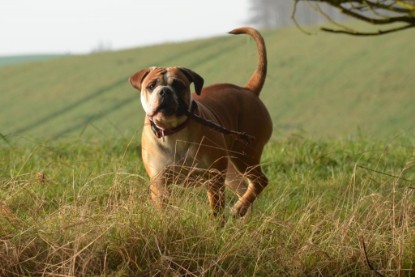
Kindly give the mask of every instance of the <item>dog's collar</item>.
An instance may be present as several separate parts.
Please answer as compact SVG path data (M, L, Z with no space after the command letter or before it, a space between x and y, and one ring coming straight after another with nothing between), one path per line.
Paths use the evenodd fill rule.
M191 119L188 115L186 119L183 123L182 123L175 127L170 129L164 129L157 127L151 117L147 115L147 118L149 122L152 131L157 138L163 138L164 140L164 137L172 135L186 128L189 123ZM196 110L197 106L196 102L192 100L191 109L191 113L192 113Z

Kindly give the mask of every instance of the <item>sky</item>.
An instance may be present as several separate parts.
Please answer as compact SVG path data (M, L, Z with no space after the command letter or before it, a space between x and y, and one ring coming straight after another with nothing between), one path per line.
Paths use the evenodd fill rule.
M0 0L0 56L31 54L82 54L96 50L99 46L115 50L168 42L188 40L225 34L232 29L246 24L248 17L249 0L102 0Z

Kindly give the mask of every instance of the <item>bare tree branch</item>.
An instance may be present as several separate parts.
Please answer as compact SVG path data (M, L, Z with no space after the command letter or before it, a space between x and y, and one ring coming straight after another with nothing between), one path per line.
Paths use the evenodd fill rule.
M387 30L379 30L376 32L361 32L357 31L337 30L324 27L320 28L323 31L332 33L345 34L356 36L375 36L382 35L407 29L415 27L411 25L407 25L402 27L389 29Z
M296 15L297 7L299 0L294 0L294 3L291 15L291 18L296 26L297 26L297 28L303 32L308 35L310 35L310 33L304 30L298 22L295 16Z
M373 32L365 32L351 29L351 28L337 24L335 25L341 29L320 28L325 32L339 33L360 36L370 36L381 35L404 30L415 27L415 0L294 0L296 5L298 1L319 3L329 5L337 9L341 13L364 22L375 25L381 25L388 26L390 29L383 29ZM327 18L328 16L321 9L316 11ZM402 24L398 26L395 24ZM330 21L336 21L331 19Z

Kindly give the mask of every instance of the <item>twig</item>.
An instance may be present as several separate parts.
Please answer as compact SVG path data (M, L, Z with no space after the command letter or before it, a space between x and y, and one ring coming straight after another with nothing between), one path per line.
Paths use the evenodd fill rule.
M341 28L346 31L354 32L354 30L342 24L341 24L335 20L329 15L317 4L314 6L309 3L309 1L307 1L308 5L317 12L321 14L324 18L332 24Z
M245 141L248 144L254 141L255 137L246 133L247 132L241 132L233 130L231 130L212 121L201 117L190 111L186 108L186 104L182 101L181 100L181 104L183 112L188 116L197 122L214 130L218 132L222 133L226 135L232 135L236 136L240 139ZM192 106L197 106L196 102L192 102ZM192 108L191 110L193 111L193 107Z
M291 18L294 23L299 30L308 35L312 34L308 32L302 28L296 19L295 15L297 10L297 8L298 2L301 0L295 0L293 4L292 12L291 14Z
M403 181L410 182L414 182L414 180L411 180L403 178L402 177L390 174L376 170L360 165L356 165L357 167L370 171L387 176L394 178L396 178Z
M379 30L375 32L363 32L355 31L341 30L337 30L329 28L324 28L326 27L319 28L323 31L332 33L345 34L355 36L375 36L387 34L415 27L415 25L409 24L401 27L384 30Z
M376 275L383 277L385 277L385 275L381 274L379 271L374 268L370 261L368 257L368 255L365 242L363 237L360 238L360 242L361 244L363 249L366 262L369 268L376 273Z

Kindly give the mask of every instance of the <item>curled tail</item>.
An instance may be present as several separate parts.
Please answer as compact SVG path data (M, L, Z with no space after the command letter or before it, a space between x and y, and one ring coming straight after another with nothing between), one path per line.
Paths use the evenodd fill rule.
M259 95L264 84L267 72L267 57L265 43L263 38L259 32L255 29L250 27L241 27L228 32L231 34L247 34L251 36L255 40L258 52L258 64L256 69L245 86L245 88L252 91L259 96Z

